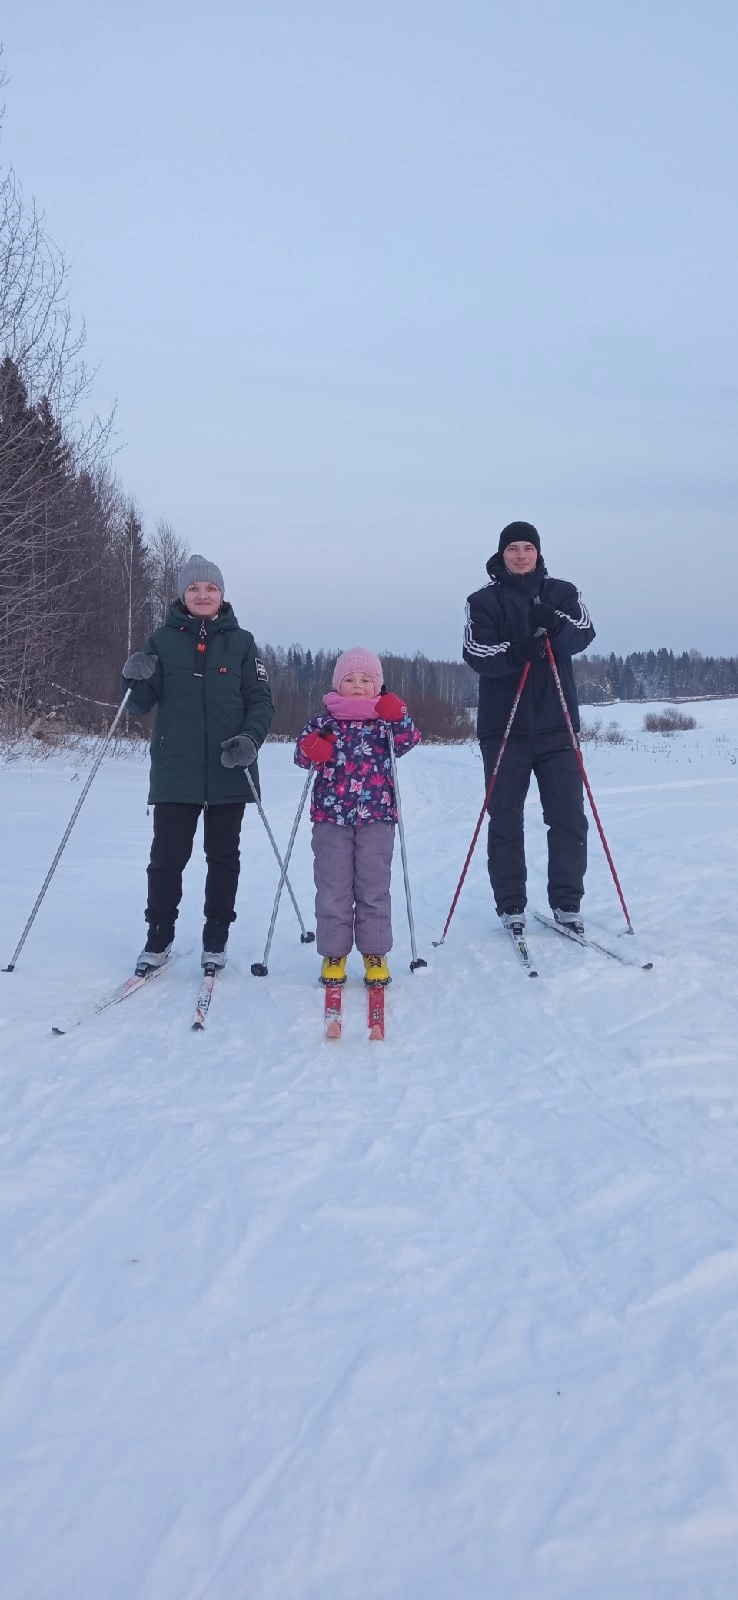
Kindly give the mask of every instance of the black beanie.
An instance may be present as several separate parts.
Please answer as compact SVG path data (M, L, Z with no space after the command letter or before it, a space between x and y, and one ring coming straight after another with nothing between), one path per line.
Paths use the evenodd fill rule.
M514 521L507 525L500 534L498 548L498 554L502 554L507 546L514 542L527 542L533 545L540 556L540 538L537 530L532 524L522 521Z

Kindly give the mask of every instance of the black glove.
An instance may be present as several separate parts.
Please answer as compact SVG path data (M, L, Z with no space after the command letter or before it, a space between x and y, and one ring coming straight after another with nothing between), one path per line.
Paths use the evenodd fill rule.
M148 654L143 651L135 651L128 659L122 669L122 677L131 682L139 682L148 680L152 677L159 663L156 654Z
M554 607L542 601L535 601L530 604L529 613L530 622L532 630L541 627L549 633L554 633L558 631L561 625L561 620Z
M250 767L256 758L258 751L258 747L250 736L242 734L221 742L221 763L225 768Z
M526 637L511 644L510 649L510 659L516 665L522 667L525 662L531 662L545 656L545 634L539 634Z

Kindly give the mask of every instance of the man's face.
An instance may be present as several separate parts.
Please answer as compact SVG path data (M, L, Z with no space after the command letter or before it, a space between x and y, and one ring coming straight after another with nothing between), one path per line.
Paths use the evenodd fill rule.
M535 546L527 541L516 541L508 544L503 552L504 565L509 572L516 574L523 574L533 571L536 565L538 557L538 552Z

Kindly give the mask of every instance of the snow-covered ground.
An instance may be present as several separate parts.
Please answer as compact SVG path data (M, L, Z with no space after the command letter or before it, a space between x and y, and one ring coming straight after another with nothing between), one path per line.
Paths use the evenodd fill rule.
M493 915L481 839L444 948L435 949L482 802L482 767L475 747L419 749L399 766L419 949L429 968L413 977L398 849L394 902L396 939L384 1045L366 1042L358 959L352 957L343 1042L323 1042L315 947L303 947L289 900L281 908L267 980L249 974L263 952L278 870L257 814L246 818L239 918L205 1033L188 1028L197 986L202 878L200 842L187 876L176 963L153 986L60 1039L49 1030L125 976L140 946L150 828L143 757L108 758L100 769L14 974L0 974L1 1082L0 1501L3 1600L711 1600L738 1594L738 995L738 702L691 705L699 729L670 738L641 734L644 707L621 706L597 715L618 720L631 742L585 747L588 771L639 939L654 971L631 970L530 927L541 978L526 980ZM40 763L21 756L1 766L3 962L9 961L86 776L77 759L58 752ZM284 745L263 753L264 803L280 844L286 841L303 781ZM585 913L615 933L624 921L594 827ZM544 902L544 833L535 799L527 822L531 902ZM307 922L313 923L308 821L302 823L291 876Z

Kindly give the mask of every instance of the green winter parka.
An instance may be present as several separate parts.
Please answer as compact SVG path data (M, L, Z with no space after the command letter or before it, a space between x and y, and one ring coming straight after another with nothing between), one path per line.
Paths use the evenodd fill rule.
M223 603L216 618L206 621L191 617L179 600L171 606L164 624L152 633L143 649L159 659L151 679L133 684L128 706L131 711L143 715L156 707L150 747L151 763L149 802L211 805L254 800L244 768L225 768L221 763L221 741L245 733L260 747L268 733L275 710L264 664L257 655L253 634L239 627L230 603ZM258 766L256 760L248 770L259 794ZM123 691L132 685L123 679Z

